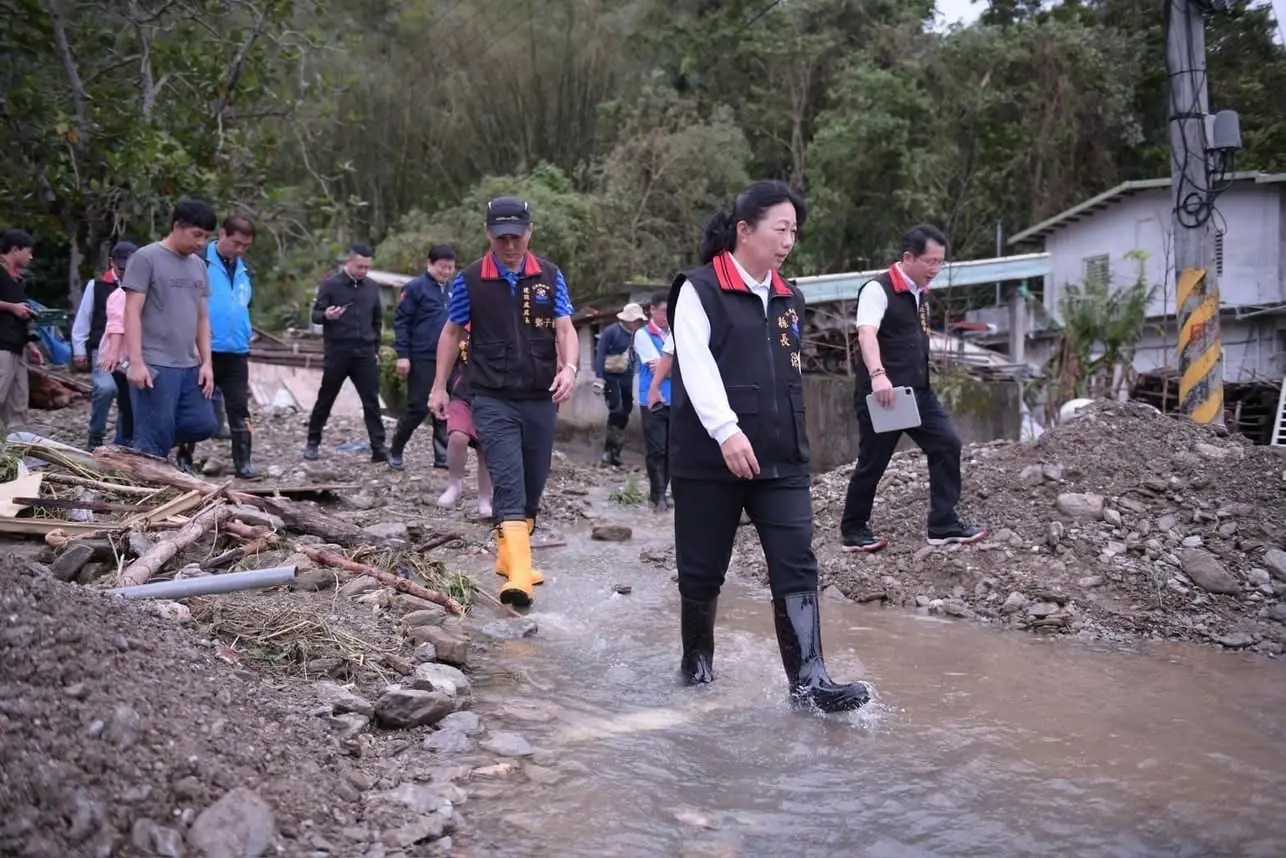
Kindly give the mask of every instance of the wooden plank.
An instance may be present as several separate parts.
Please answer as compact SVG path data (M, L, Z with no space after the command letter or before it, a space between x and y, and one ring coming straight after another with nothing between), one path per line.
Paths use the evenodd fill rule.
M237 486L236 491L246 494L267 497L278 495L285 497L304 497L315 494L335 494L360 490L362 486L355 484L317 484L300 486Z
M123 521L120 525L125 528L132 528L142 524L146 524L175 516L201 505L206 498L206 493L196 490L192 490L180 495L153 509L144 511Z
M121 529L119 524L111 522L91 523L84 523L53 519L19 518L0 518L0 533L23 535L42 535L61 530L69 535L82 534L93 534L117 531Z

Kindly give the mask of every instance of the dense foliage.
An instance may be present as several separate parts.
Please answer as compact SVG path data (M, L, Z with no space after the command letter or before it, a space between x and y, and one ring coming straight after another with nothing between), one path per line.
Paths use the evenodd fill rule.
M750 177L783 177L806 189L816 208L793 264L796 274L868 268L886 261L900 229L919 220L938 221L950 232L958 257L993 256L998 226L1008 235L1119 182L1168 173L1161 4L1139 0L1070 0L1057 4L992 0L978 24L945 32L933 28L931 0L308 0L0 0L0 194L6 223L21 224L39 235L41 297L57 302L97 268L114 238L154 238L177 194L199 195L255 217L264 229L254 252L261 312L296 302L347 241L374 240L380 267L416 271L429 241L453 240L470 253L480 249L481 201L499 191L527 194L537 208L539 247L566 266L575 292L583 298L630 280L663 279L690 260L703 218ZM1210 105L1240 110L1246 147L1240 168L1286 171L1286 54L1269 7L1251 6L1209 21Z

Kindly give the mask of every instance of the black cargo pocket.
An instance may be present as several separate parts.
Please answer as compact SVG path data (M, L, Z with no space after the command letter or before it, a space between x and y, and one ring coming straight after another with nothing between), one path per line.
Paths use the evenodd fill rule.
M810 446L807 433L805 397L802 387L798 388L791 387L789 391L790 403L794 427L795 441L793 455L798 462L807 463L810 459Z
M469 346L470 352L470 375L472 383L484 388L497 389L512 381L510 377L509 357L510 349L505 343L497 341L487 342L471 341Z

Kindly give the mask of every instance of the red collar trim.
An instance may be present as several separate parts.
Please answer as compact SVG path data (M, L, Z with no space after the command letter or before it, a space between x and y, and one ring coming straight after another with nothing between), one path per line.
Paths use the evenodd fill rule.
M666 332L658 328L653 321L649 321L646 327L651 335L664 339Z
M712 262L715 274L721 290L731 292L747 293L751 290L738 270L730 252L724 250ZM771 274L772 291L776 296L790 298L793 294L793 290L779 272L775 270Z
M119 281L114 268L109 267L102 277L102 281L111 285Z
M901 270L899 266L895 263L889 268L889 275L895 292L902 293L911 292L910 284L908 279ZM919 287L922 293L931 291L929 286Z
M485 280L505 280L498 261L493 253L488 253L482 260L481 278ZM524 257L519 276L524 278L536 275L540 272L540 265L534 254L528 251Z

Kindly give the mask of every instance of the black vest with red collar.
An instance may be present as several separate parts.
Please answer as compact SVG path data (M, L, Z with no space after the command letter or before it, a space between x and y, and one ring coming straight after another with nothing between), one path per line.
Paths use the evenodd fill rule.
M555 332L555 290L559 272L555 265L530 253L526 254L516 285L512 288L489 253L461 272L469 296L470 318L468 373L472 393L512 399L547 399L557 370L557 352Z
M921 290L919 303L900 272L892 268L867 283L862 288L876 288L876 284L885 291L888 306L877 332L877 338L882 364L893 387L906 386L916 389L928 389L930 385L929 361L930 349L928 304L929 294L927 289ZM865 407L865 398L872 390L871 378L863 359L859 355L855 360L855 395L859 409Z
M801 365L801 340L805 306L802 293L774 271L767 313L760 297L745 284L729 254L724 253L709 264L680 275L670 289L669 304L672 328L676 321L679 288L687 281L693 285L710 322L710 350L718 367L729 404L751 444L760 467L759 479L771 479L810 473L810 451L806 428ZM721 449L703 427L684 386L681 352L674 361L669 446L671 474L682 479L737 480L724 463Z

